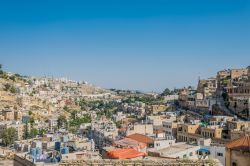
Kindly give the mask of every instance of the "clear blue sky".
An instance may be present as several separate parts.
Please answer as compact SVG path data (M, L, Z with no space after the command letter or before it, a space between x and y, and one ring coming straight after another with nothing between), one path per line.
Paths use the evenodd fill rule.
M226 68L241 68L250 65L250 1L238 0L131 0L85 0L67 0L30 0L22 1L2 0L0 4L0 61L6 70L27 75L41 76L48 75L58 77L64 76L72 79L83 80L108 88L137 89L147 91L159 91L167 87L171 88L192 85L196 85L198 77L205 78L215 75L218 70Z

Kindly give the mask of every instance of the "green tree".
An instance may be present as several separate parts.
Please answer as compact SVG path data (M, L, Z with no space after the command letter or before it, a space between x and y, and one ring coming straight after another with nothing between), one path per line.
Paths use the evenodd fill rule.
M82 117L78 117L70 121L70 126L73 127L78 127L82 124L87 123L91 123L91 117L88 113L87 115L85 115Z
M17 87L16 89L13 85L12 87L11 85L10 92L14 94L18 92Z
M120 129L122 126L122 121L117 121L116 123L115 121L116 127Z
M7 146L14 143L14 141L15 141L17 140L16 129L12 127L10 128L9 128L3 131L2 136L2 141L5 146Z
M173 93L173 91L169 90L171 89L166 88L161 95L163 96L172 95Z
M15 75L13 75L9 77L9 79L15 82L16 80L16 79Z
M30 136L31 138L35 138L39 133L39 132L36 128L32 128L30 131Z
M43 129L39 129L39 135L43 137L45 133L46 135L47 131L48 130L41 128Z

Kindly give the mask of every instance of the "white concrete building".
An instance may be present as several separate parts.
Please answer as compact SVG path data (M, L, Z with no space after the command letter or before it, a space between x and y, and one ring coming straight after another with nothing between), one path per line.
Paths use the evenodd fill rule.
M169 158L174 159L198 159L197 151L200 149L200 146L185 144L187 143L176 143L175 145L165 148L159 149L153 152L150 152L161 157Z

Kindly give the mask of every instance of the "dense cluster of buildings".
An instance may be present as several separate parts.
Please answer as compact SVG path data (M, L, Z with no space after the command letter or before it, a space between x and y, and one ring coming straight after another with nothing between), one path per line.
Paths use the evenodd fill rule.
M218 72L216 77L198 81L197 89L191 87L180 89L175 93L164 96L152 94L153 102L148 102L149 94L142 94L138 97L134 97L138 93L128 92L116 92L105 90L79 82L64 79L30 78L23 82L13 82L14 86L18 89L18 94L7 92L0 85L0 100L1 104L0 121L0 130L1 140L4 132L10 128L14 128L16 137L15 141L6 147L15 152L14 165L18 166L29 165L70 165L73 161L93 165L113 164L118 160L125 160L135 165L137 160L143 163L151 162L151 165L169 162L182 163L187 162L191 165L201 165L205 163L230 166L249 166L250 132L249 110L250 92L250 68L242 69L231 69ZM36 129L40 132L31 138L25 138L26 130ZM143 95L147 96L147 104L143 102ZM217 115L212 111L222 112L222 115ZM132 100L127 100L128 98L141 99L140 101ZM76 124L73 128L70 123ZM215 163L209 163L211 159Z
M191 87L182 89L179 96L179 102L181 106L190 109L196 109L203 110L212 111L213 105L217 105L223 109L223 110L227 109L229 114L234 114L244 119L250 119L249 111L250 105L249 99L250 101L250 67L248 67L244 69L231 69L220 71L216 74L218 75L214 78L210 78L205 80L199 80L198 85L196 90L192 89Z

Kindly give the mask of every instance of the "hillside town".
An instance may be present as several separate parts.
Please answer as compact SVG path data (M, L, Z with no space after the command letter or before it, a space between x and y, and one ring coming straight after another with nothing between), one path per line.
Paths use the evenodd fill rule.
M54 165L64 166L73 165L171 165L201 165L236 166L250 166L250 66L242 69L228 69L219 71L211 78L199 79L195 87L189 86L177 89L166 89L161 93L146 93L138 91L101 88L83 81L82 82L61 78L23 76L18 73L6 72L1 65L0 68L0 163L17 166Z

